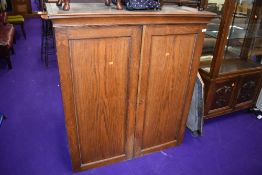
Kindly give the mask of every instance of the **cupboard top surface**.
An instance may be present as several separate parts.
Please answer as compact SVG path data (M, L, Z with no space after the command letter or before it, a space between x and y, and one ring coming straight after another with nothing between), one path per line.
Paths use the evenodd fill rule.
M72 3L74 2L70 3L71 9L68 11L63 11L61 7L57 7L55 3L46 3L47 10L49 18L52 19L58 18L79 17L95 17L95 16L99 17L103 16L109 18L107 17L116 16L180 16L187 17L185 16L192 17L202 17L211 18L215 16L215 14L210 12L204 11L199 11L196 9L182 6L180 7L176 5L163 5L162 9L160 10L142 10L134 11L120 10L116 10L116 6L114 5L109 6L105 6L104 3Z

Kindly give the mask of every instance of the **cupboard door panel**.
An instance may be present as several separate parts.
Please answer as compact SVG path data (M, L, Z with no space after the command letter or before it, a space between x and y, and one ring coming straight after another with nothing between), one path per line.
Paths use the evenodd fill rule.
M65 108L69 108L71 115L67 116L67 126L69 134L74 135L69 140L75 169L89 168L133 157L134 126L137 89L139 57L141 32L138 27L116 27L108 28L88 28L85 30L70 30L66 33L67 41L62 44L68 44L69 52L67 67L70 72L70 77L63 77L67 79L71 78L70 83L62 84L62 89L70 90L69 95L72 99L72 103L64 104ZM59 74L64 74L67 70L63 67ZM69 94L63 94L64 97ZM58 41L60 36L58 33Z
M232 108L231 102L232 104L232 102L235 89L236 81L235 79L229 79L224 81L216 83L213 94L213 99L211 105L209 113L215 110L223 110L227 109Z
M261 79L261 74L254 74L256 75L252 75L246 76L241 78L240 83L238 89L238 91L236 103L236 107L238 107L244 105L244 106L251 103L254 103L256 96L259 92L259 88Z
M179 137L179 126L181 126L185 103L186 96L190 95L189 90L189 82L194 54L194 50L199 29L196 27L192 26L192 28L179 26L157 27L153 28L147 26L144 31L145 35L143 41L149 45L144 45L144 50L143 50L140 87L138 116L137 117L137 124L136 137L137 141L136 146L136 155L138 155L156 150L177 144Z
M125 125L127 106L127 80L128 76L129 38L111 38L109 39L98 39L76 40L70 41L72 70L75 101L77 102L76 109L77 123L79 135L79 145L83 163L87 163L126 154L124 148L126 124ZM109 50L106 52L98 52L102 50ZM117 45L119 45L116 50L113 47ZM82 53L80 56L78 52Z

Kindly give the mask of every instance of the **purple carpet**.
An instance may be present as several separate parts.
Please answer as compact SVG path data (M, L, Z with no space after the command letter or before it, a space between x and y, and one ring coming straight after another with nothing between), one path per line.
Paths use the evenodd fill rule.
M9 71L5 65L1 65L0 70L0 111L4 113L8 118L0 128L0 175L72 175L70 159L68 149L64 118L58 72L55 56L51 57L49 61L49 67L45 68L44 63L40 60L41 28L41 22L37 19L27 19L25 25L28 38L24 40L19 28L17 28L17 42L15 45L16 54L12 56L13 70ZM91 170L77 173L77 175L262 175L262 121L257 120L255 116L249 113L242 111L205 122L203 137L195 138L187 131L183 142L180 146L138 158Z
M37 11L41 11L41 9L39 9L40 4L40 0L31 0L31 7L33 12Z

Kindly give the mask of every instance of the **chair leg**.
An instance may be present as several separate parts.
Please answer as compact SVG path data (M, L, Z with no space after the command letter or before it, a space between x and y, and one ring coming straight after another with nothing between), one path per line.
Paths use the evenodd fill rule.
M21 27L24 38L26 39L26 35L24 27L24 23L21 23Z
M16 44L16 33L15 31L13 39L13 43Z
M16 54L15 53L14 48L12 45L11 50L12 55Z
M45 59L45 65L47 69L48 67L48 54L46 52Z
M44 49L45 59L44 57L45 66L48 67L48 25L46 22L45 29L45 33L44 40L45 44L44 42L45 46L44 45L45 48Z
M11 70L12 69L12 65L10 57L10 56L9 54L6 58L7 63L8 65L8 69Z
M44 43L45 37L45 22L46 21L42 20L42 28L41 43L41 59L43 62L44 49L45 51L44 47L45 49L45 41Z
M48 67L48 41L46 41L45 48L45 59L44 57L45 66ZM47 40L47 39L46 38L46 40Z

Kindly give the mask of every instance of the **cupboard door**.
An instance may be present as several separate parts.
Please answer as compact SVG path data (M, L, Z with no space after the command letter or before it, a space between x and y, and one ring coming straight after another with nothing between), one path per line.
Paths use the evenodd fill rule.
M58 51L58 57L64 104L66 121L74 169L78 170L90 168L114 162L132 157L133 153L134 128L135 120L135 113L137 94L138 72L141 42L141 29L137 27L83 27L81 28L56 28L56 39Z
M234 79L229 79L229 80L218 82L215 85L214 91L212 96L213 96L211 105L210 109L210 113L211 112L215 110L223 110L227 109L232 108L232 104L233 100L236 82Z
M171 25L159 26L145 26L143 33L144 34L143 39L141 67L141 76L139 89L138 112L136 122L136 133L135 154L136 156L176 145L182 138L185 127L185 122L187 118L197 71L200 54L202 47L203 35L199 26L191 25L187 26Z
M256 94L257 96L260 86L261 76L260 72L259 74L252 75L243 77L241 78L240 83L238 87L238 91L236 103L236 107L242 106L245 105L249 105L255 102Z

